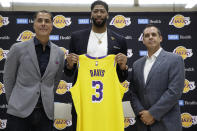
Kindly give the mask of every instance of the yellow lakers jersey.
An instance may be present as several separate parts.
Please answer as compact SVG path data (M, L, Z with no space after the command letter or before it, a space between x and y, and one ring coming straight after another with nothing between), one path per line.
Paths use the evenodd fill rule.
M78 73L77 80L74 86L70 89L74 103L77 114L77 131L124 131L124 120L122 104L122 98L126 90L119 81L116 71L115 55L109 55L105 57L96 58L85 55L80 55L79 58L78 69Z

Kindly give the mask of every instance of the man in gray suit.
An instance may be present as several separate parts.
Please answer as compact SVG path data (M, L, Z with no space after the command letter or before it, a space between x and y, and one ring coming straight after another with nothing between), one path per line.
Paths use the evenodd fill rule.
M53 125L54 103L54 91L57 86L62 75L64 64L64 55L63 51L49 40L49 36L52 30L52 14L49 12L44 10L36 13L34 17L34 23L33 27L35 31L36 35L34 38L27 41L14 44L11 48L7 56L4 68L4 83L8 105L7 114L8 112L8 127L7 125L9 131L52 131Z
M152 25L148 25L144 30L143 35L143 43L147 48L148 52L147 56L143 57L136 61L133 65L132 78L130 87L132 98L132 106L137 116L136 119L136 123L138 131L182 131L179 102L178 101L181 96L184 85L185 76L184 69L184 62L181 56L168 52L162 49L159 42L162 42L162 38L160 30L156 27Z

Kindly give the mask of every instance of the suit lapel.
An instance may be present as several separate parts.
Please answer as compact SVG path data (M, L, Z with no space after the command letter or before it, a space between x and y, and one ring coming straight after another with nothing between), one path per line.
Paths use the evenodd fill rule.
M27 41L29 45L28 44L27 49L31 57L32 61L32 62L35 66L40 76L41 76L39 67L38 62L37 55L35 49L35 45L33 39L29 39L31 40Z
M113 44L115 40L115 37L113 37L111 32L109 28L107 31L107 35L108 41L107 40L108 44L108 50L107 54L112 54L113 45L115 44Z
M151 69L149 73L147 79L146 84L147 86L149 82L154 74L158 69L158 68L162 61L164 61L165 53L164 55L164 50L162 50L159 55L156 59L156 60Z
M143 57L140 69L140 74L139 74L143 84L143 88L145 86L144 73L144 68L146 59L146 55L145 57Z
M80 46L81 49L79 50L83 49L83 52L88 53L87 52L88 42L90 34L91 29L89 29L85 31L84 34L81 34L82 38L81 40L83 40L82 44L81 43L78 45L82 45ZM83 54L85 53L81 53Z

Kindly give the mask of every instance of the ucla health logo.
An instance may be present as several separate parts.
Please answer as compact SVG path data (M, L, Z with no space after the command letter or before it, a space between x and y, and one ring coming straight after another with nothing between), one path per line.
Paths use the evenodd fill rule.
M17 18L16 21L17 24L28 24L28 18Z
M191 127L192 125L196 125L197 123L197 116L192 116L191 114L187 113L182 113L181 115L182 127L187 128Z
M29 40L35 36L35 33L31 32L33 31L26 30L21 33L20 34L16 41L22 41L23 42Z
M7 55L7 53L10 51L8 50L3 50L1 47L0 49L0 61L4 59L6 59Z
M72 121L70 120L56 119L54 122L54 127L59 130L62 130L66 128L67 127L71 126L72 125Z
M0 27L10 24L9 23L8 17L4 17L0 15Z
M67 83L66 81L62 80L59 82L59 84L56 91L57 94L62 95L69 91L72 86L72 83Z
M125 26L129 26L131 23L130 19L128 16L127 18L122 15L117 15L113 18L112 19L110 23L110 25L113 25L117 28L124 28Z
M174 53L179 55L182 56L183 59L187 59L185 58L190 57L193 55L192 49L187 49L183 46L179 46L175 48L173 52Z
M78 19L78 24L90 24L90 19Z
M174 27L179 28L181 28L185 26L190 24L191 23L190 18L191 17L184 17L183 15L177 14L179 15L175 15L171 20L169 23L169 25L174 25Z
M61 50L63 50L65 56L65 60L67 56L69 52L70 51L64 48L65 47L60 47Z
M185 78L184 87L183 93L186 93L190 91L190 90L194 90L196 88L195 83L196 82L192 81L191 82L186 79Z
M61 29L65 27L65 26L69 26L71 23L71 18L66 18L62 15L56 15L53 19L53 25L57 28Z

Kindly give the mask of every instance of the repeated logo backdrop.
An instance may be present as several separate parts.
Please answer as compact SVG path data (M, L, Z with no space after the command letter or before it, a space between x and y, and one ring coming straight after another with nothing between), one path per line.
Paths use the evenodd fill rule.
M179 101L179 105L181 106L181 115L183 131L193 131L197 129L197 95L196 82L197 71L196 73L197 65L196 57L197 41L197 35L196 31L197 27L197 12L162 12L154 12L143 13L145 12L135 13L127 12L121 13L115 12L110 14L108 21L108 28L112 29L126 38L128 48L127 53L129 69L130 73L132 70L132 63L139 58L147 54L146 49L142 42L142 32L146 24L153 24L157 26L161 29L163 40L161 46L166 50L181 55L185 63L185 70L186 74L185 81L185 86L182 97ZM3 81L3 69L6 56L10 48L14 43L28 40L35 36L33 28L33 16L34 12L0 12L0 130L5 130L7 123L6 114L7 104L5 96L5 91ZM65 12L55 12L53 18L53 30L49 39L59 46L64 51L65 55L69 53L69 49L68 47L72 32L74 31L91 27L90 13L84 12L67 13ZM72 86L72 82L73 78L69 78L64 75L55 93L55 102L71 103L71 99L69 90ZM54 121L54 130L59 130L68 131L72 129L72 120L64 120L58 119ZM135 131L135 118L125 118L125 131ZM127 101L130 97L127 92L122 100ZM122 84L129 84L127 81ZM128 80L129 82L130 77L129 75Z

